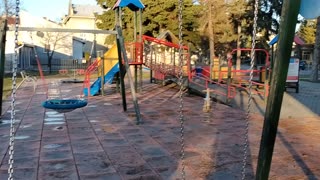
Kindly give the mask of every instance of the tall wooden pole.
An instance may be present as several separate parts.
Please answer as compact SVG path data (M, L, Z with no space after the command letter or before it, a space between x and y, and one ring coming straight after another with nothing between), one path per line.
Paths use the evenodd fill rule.
M134 81L135 83L134 82L136 92L138 92L138 65L135 64L134 67ZM137 40L137 11L134 11L134 41L136 44ZM138 59L137 58L136 49L134 49L134 62L136 63ZM137 48L136 45L135 43L135 48Z
M118 16L119 20L118 24L122 29L122 11L121 7L116 8L118 9Z
M137 42L137 31L138 33L137 28L137 11L132 12L134 13L134 42Z
M289 64L290 58L297 20L298 12L299 14L300 4L301 0L284 0L281 13L279 35L279 39L278 46L276 52L276 57L274 63L274 67L272 75L270 91L270 95L268 99L266 110L262 135L260 147L256 175L256 180L267 180L269 175L277 131L283 97Z
M141 44L140 57L140 62L143 63L143 47L142 34L143 36L142 27L143 22L142 13L142 9L139 9L140 20L139 23L139 42L141 43L140 46ZM143 80L143 66L144 65L140 64L140 74L139 78L140 76L139 82L140 80L140 85L139 85L140 87L139 92L142 92Z
M3 87L4 76L5 58L5 48L6 34L7 20L3 20L5 21L0 22L0 119L2 115L2 105ZM0 121L1 123L1 118Z
M142 29L143 22L143 18L142 15L143 17L142 9L139 9L140 20L139 31L139 38L140 42L142 42L142 38L143 34Z
M116 26L117 34L117 39L120 45L121 51L121 55L123 56L124 62L124 66L125 66L128 77L132 97L135 111L136 113L137 120L137 124L141 124L142 122L139 105L138 102L135 89L134 86L133 80L127 56L125 48L124 41L122 34L122 30L120 26ZM124 92L124 89L123 90Z
M119 71L121 92L123 108L124 111L127 111L127 104L126 99L125 86L124 79L126 71L124 66L122 62L122 55L120 41L117 34L116 43L117 43L118 55ZM121 27L120 20L120 14L119 16L120 11L118 10L120 9L119 7L115 9L115 15L116 19L115 24L116 27Z
M120 83L121 96L122 98L123 111L127 111L127 104L126 99L125 86L124 79L126 71L122 61L122 57L121 48L120 42L118 37L116 41L117 45L118 53L119 69Z

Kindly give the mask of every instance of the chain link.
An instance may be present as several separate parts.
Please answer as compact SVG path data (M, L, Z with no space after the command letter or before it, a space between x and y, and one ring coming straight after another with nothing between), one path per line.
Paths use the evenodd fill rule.
M13 170L14 172L13 165L14 161L13 157L14 153L14 147L15 131L15 127L14 129L15 123L15 114L16 116L15 107L16 90L17 88L16 83L17 69L18 53L19 49L18 38L18 32L20 20L19 15L20 8L19 10L20 2L20 0L16 0L16 4L15 27L15 57L13 61L13 65L12 70L13 74L12 75L12 85L11 104L11 114L10 133L9 152L9 158L8 165L9 163L8 172L8 180L12 180L13 178Z
M180 153L181 167L181 178L184 180L186 175L185 174L185 164L184 160L185 156L185 151L184 132L184 120L183 109L184 105L183 100L183 60L184 62L183 52L182 25L183 15L182 17L183 5L184 4L183 0L180 0L178 1L179 5L179 14L178 18L179 24L179 82L180 86L179 95L180 101L179 110L180 130L180 137L181 149Z
M242 172L242 178L240 179L244 180L246 176L246 172L247 156L248 147L249 141L248 143L249 124L250 113L252 101L252 93L251 88L252 90L253 71L255 58L256 35L257 31L257 27L258 11L259 4L258 0L255 0L254 9L253 29L252 36L251 58L250 74L249 85L249 96L247 109L245 121L246 125L245 126L245 133L244 146L243 153Z

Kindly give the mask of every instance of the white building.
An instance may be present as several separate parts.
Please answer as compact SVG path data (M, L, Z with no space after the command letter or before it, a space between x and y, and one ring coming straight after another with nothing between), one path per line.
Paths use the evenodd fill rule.
M98 5L83 5L73 4L72 5L71 0L69 2L69 8L68 15L65 16L62 21L62 24L64 28L75 29L90 29L97 30L95 13L96 14L101 14L105 11ZM105 34L95 34L97 35L86 33L74 33L73 36L83 40L84 44L83 52L86 54L93 55L100 55L102 54L106 51L105 38L109 35ZM93 43L96 41L96 44Z
M106 52L107 48L104 44L107 35L101 34L70 33L52 32L40 32L32 31L34 32L19 31L18 41L22 46L19 54L18 69L33 69L37 68L37 63L35 57L36 52L42 64L43 69L47 71L49 62L47 57L52 55L51 66L52 70L59 70L63 64L70 62L74 63L75 61L81 64L86 55L99 55ZM89 29L93 30L97 29L95 22L96 22L95 13L101 14L103 10L100 6L84 5L73 5L70 0L69 5L69 13L62 19L62 23L58 23L45 18L33 16L31 13L24 11L20 11L20 27L54 28L73 29ZM12 65L12 61L14 58L14 54L15 40L14 31L8 31L6 41L6 70L10 72ZM14 19L7 25L14 29Z

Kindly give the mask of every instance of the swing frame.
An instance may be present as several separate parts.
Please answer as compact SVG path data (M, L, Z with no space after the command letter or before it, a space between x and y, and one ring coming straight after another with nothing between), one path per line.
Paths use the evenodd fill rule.
M66 110L63 112L69 112L75 109L84 107L88 104L87 100L83 99L49 99L41 103L42 107L47 108L45 109L59 110L57 111ZM84 33L104 34L108 34L112 35L118 34L116 31L102 30L75 29L71 29L51 28L44 28L24 27L19 27L19 31L23 31L34 32L32 31L41 32L59 32ZM8 29L12 31L13 31L15 27L12 27Z

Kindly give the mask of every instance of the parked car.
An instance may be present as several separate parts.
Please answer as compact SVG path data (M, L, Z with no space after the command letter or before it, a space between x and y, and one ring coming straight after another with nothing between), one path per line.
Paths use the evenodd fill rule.
M304 61L300 61L299 64L299 69L301 70L305 70L307 65L308 64Z

